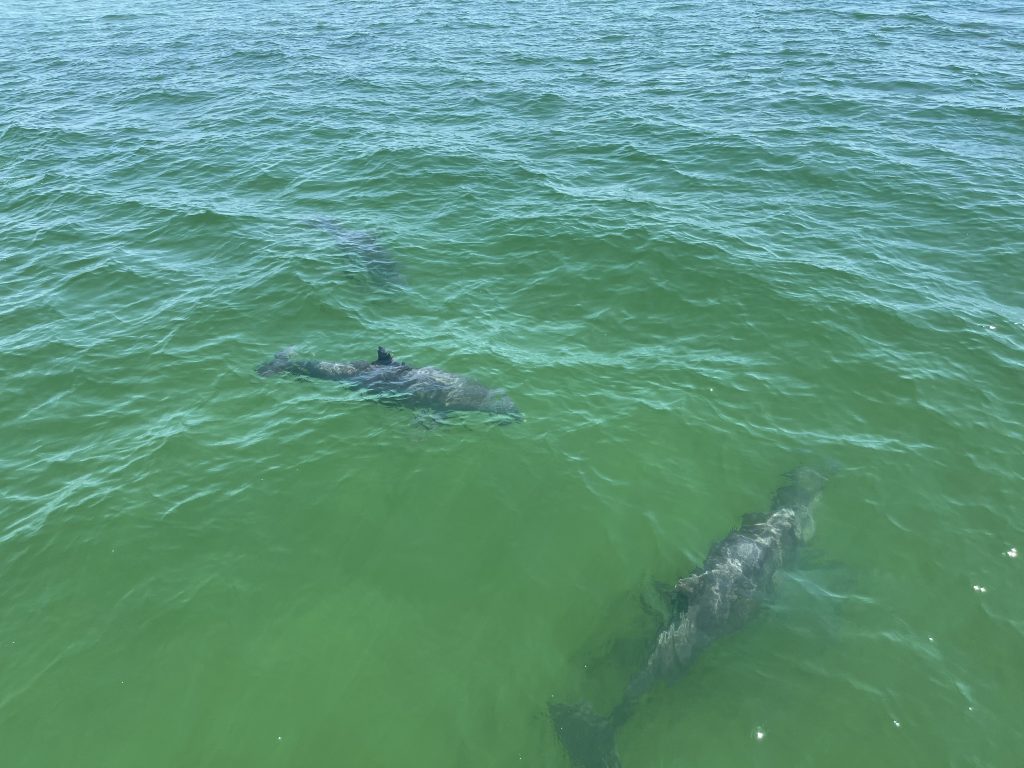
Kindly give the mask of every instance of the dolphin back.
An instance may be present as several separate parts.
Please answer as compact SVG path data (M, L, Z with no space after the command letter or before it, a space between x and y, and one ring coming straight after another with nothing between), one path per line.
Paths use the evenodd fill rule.
M382 404L401 405L410 408L424 408L443 413L458 411L476 411L497 415L502 423L521 422L524 415L503 389L491 389L467 377L431 367L417 368L395 360L392 354L383 347L378 347L376 360L368 361L333 362L313 359L293 359L294 348L290 347L279 352L270 360L257 367L255 372L264 377L285 373L305 377L343 382L350 388L371 393Z

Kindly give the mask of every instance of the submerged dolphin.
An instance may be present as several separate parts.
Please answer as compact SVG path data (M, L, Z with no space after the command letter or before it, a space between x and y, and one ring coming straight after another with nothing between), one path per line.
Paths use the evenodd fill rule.
M403 288L406 284L399 265L391 253L369 232L345 229L329 219L321 218L310 222L333 236L338 246L349 258L357 271L362 272L378 287L390 289Z
M789 482L776 492L768 514L746 515L741 526L712 547L703 564L674 586L672 616L658 636L644 666L632 677L618 705L606 716L597 715L587 704L576 707L555 703L549 709L559 738L576 768L618 768L620 764L614 741L616 730L629 719L645 696L660 680L670 681L684 673L710 643L744 625L754 614L771 589L776 570L790 562L798 545L809 540L815 528L810 510L828 477L812 468L802 466L787 475Z
M394 360L392 354L382 347L378 347L377 359L373 361L333 362L313 360L292 360L290 349L277 353L273 359L258 367L256 372L263 376L285 373L344 382L350 387L380 395L380 402L414 408L429 409L443 413L454 411L476 411L497 414L520 422L524 416L502 389L490 389L466 377L430 367L415 368Z

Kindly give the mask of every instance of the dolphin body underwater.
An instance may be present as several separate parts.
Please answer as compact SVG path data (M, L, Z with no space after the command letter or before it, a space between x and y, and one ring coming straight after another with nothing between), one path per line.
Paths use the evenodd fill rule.
M376 361L333 362L314 360L293 360L290 348L277 353L274 358L255 369L260 376L270 376L283 373L342 382L351 388L379 395L379 402L417 409L427 409L441 413L457 411L475 411L499 415L510 421L523 421L522 413L512 400L500 389L490 389L466 377L430 367L415 368L394 360L392 354L382 347L378 347Z
M643 667L631 678L621 699L608 716L598 715L587 703L577 707L554 702L548 707L559 738L575 768L621 768L615 745L615 732L629 719L647 694L662 680L670 682L683 674L712 642L740 628L751 619L772 588L775 572L791 562L797 547L808 540L815 530L811 509L829 476L809 467L801 467L787 474L788 483L777 490L768 513L745 516L741 526L712 547L702 565L677 583L672 591L672 616L660 632Z
M386 248L369 232L346 229L329 219L321 218L309 222L314 226L333 236L337 246L347 256L351 271L365 274L374 285L381 289L389 290L404 289L406 284L401 268L391 252Z

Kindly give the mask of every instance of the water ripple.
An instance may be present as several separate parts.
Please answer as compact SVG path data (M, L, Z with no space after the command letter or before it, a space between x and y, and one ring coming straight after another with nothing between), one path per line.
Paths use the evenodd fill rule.
M1024 533L1019 518L1024 319L1018 261L1024 194L1019 59L1024 33L1020 10L1006 5L735 3L462 4L289 2L272 8L207 0L184 7L13 1L0 10L0 64L3 227L0 356L6 376L0 550L5 660L0 735L21 764L320 764L344 751L350 762L432 765L564 764L542 710L550 697L613 700L641 655L651 627L634 597L688 572L744 513L765 509L782 471L826 456L846 466L823 498L811 568L785 582L763 621L707 655L688 679L657 693L619 739L625 765L674 763L683 750L697 762L1002 764L1020 749L1015 652L1024 629L1015 588ZM412 414L327 382L259 378L254 367L288 344L325 359L368 359L380 343L416 365L433 365L508 389L527 419L502 429L471 417L427 430ZM390 287L315 220L370 237L404 282Z

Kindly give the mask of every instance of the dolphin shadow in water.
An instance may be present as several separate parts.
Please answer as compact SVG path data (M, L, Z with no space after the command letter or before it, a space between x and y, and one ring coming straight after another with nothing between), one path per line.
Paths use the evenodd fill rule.
M310 221L310 224L332 235L338 247L349 259L353 271L363 274L378 288L386 290L403 290L408 287L398 263L391 252L385 247L369 232L345 229L330 219L321 218Z
M573 706L553 702L548 708L558 736L575 768L621 768L615 745L615 734L659 682L676 680L692 665L702 651L714 641L737 630L751 619L770 592L778 569L791 563L798 546L810 539L814 529L812 508L830 474L802 466L787 474L788 482L777 490L768 513L745 516L741 526L712 547L703 564L686 577L679 580L672 591L672 610L666 626L661 630L643 667L630 680L619 702L608 715L600 715L588 704Z
M294 360L290 348L277 353L274 358L255 369L260 376L270 376L283 373L342 382L351 388L376 395L378 402L388 405L397 405L415 409L424 409L441 414L459 411L473 411L494 414L501 417L504 423L523 420L523 414L503 389L490 389L469 378L430 367L416 368L394 360L392 354L382 347L378 347L376 361L333 362L314 360Z

